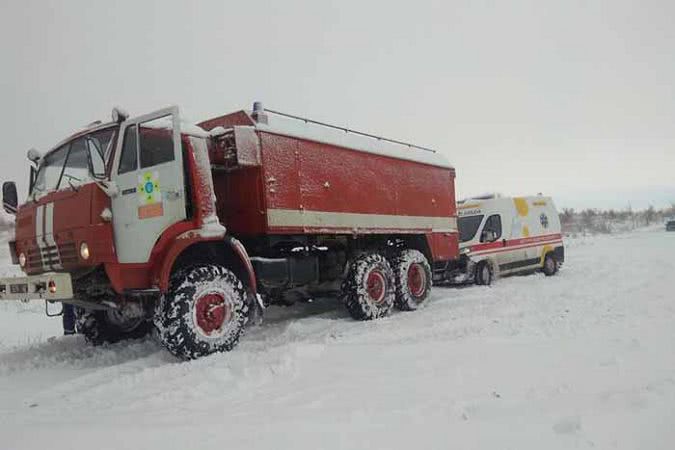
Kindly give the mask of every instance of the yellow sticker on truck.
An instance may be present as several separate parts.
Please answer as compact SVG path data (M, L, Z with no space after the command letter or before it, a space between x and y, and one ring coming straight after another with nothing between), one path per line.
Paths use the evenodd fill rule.
M157 171L149 171L138 175L138 181L137 192L139 204L138 211L138 215L139 219L145 219L162 216L163 214L163 208L161 190L159 175Z

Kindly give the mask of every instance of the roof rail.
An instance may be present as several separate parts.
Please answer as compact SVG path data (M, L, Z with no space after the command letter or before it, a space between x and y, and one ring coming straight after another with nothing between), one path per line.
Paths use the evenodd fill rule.
M264 108L264 112L273 114L284 117L330 128L374 139L381 141L384 141L408 147L436 153L436 150L430 148L424 147L401 141L390 139L375 135L350 129L313 120L277 111Z
M488 200L501 198L503 197L500 193L494 192L496 193L487 193L479 195L474 196L470 196L457 201L458 204L472 201L481 200Z

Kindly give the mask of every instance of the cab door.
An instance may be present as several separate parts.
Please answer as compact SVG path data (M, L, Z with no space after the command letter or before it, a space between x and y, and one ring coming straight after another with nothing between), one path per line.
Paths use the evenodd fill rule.
M505 242L503 238L503 232L501 214L496 213L490 215L486 218L480 233L480 243L501 243L500 246L495 247L492 257L493 261L498 265L500 272L509 269L504 266L512 261L510 252L504 249Z
M125 121L121 126L111 177L118 187L118 195L112 199L112 210L116 253L119 263L143 263L148 261L154 244L164 230L176 223L186 219L185 193L178 107L171 107Z

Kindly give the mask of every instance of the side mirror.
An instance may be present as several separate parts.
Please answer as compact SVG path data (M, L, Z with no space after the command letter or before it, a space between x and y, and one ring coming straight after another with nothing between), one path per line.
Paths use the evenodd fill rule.
M113 122L117 123L121 123L128 119L129 118L129 114L123 109L119 107L114 107L112 110L111 117Z
M36 165L37 165L42 157L42 154L37 150L33 148L32 148L27 151L27 158Z
M2 187L3 201L3 207L6 212L10 214L16 214L18 205L18 198L16 186L15 182L5 182Z
M29 185L29 194L32 194L34 185L36 180L37 170L34 166L30 166Z
M493 242L496 240L497 236L496 237L496 232L492 230L484 230L481 235L481 242Z

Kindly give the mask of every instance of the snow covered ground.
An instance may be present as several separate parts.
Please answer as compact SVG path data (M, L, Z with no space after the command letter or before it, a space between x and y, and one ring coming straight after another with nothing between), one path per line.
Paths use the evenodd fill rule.
M270 308L264 325L250 329L236 350L187 363L178 362L150 339L100 348L87 347L81 337L60 337L60 318L44 318L42 304L0 303L0 448L5 449L310 449L482 448L543 449L568 448L675 449L675 236L662 229L568 241L567 263L559 275L549 279L540 274L499 280L494 287L434 288L432 299L424 309L366 323L352 321L332 299L289 308ZM4 244L0 249L0 259L7 260ZM12 270L1 264L0 273Z

